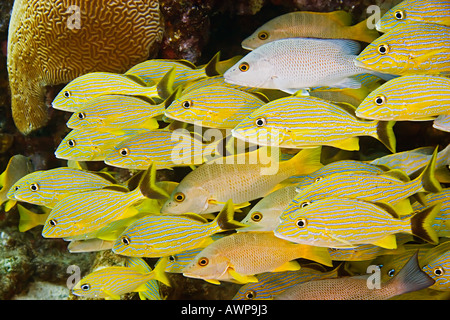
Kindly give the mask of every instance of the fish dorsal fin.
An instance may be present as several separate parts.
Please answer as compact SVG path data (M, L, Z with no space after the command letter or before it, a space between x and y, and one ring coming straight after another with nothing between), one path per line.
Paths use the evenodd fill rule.
M97 172L93 172L93 173L110 182L116 184L117 182L115 178L110 174L106 172L103 172L99 171Z
M406 173L399 169L393 169L380 174L383 175L397 179L404 182L409 182L411 181L409 176Z
M344 26L350 26L352 23L352 16L347 12L343 10L339 10L335 11L326 13L323 14L326 14L328 18L336 22L336 24L338 24Z
M269 99L264 93L260 92L251 92L249 93L253 95L265 103L269 103L270 101Z
M189 61L184 59L180 59L178 60L174 60L174 62L179 64L183 65L192 69L196 69L197 68L196 65Z
M110 185L112 186L107 186L103 188L102 189L102 190L106 190L117 191L125 193L129 192L129 191L126 187L119 185Z
M123 76L144 87L150 86L149 85L149 83L144 81L142 78L137 75L133 74L124 74Z
M345 39L323 39L323 40L334 44L339 47L339 48L342 52L343 53L349 55L357 55L359 52L361 48L360 44L357 41Z
M174 91L174 84L176 76L176 71L175 67L172 67L164 76L159 82L157 85L157 91L159 96L164 100L171 96Z
M393 206L387 203L383 202L369 202L367 203L371 203L377 206L388 213L394 218L396 219L400 219L400 217ZM365 200L361 200L359 201L363 201Z
M205 218L199 215L200 214L192 213L184 213L183 216L196 221L203 223L208 223L209 221Z
M172 103L174 101L182 96L182 94L183 90L181 86L179 86L174 89L174 90L164 101L163 103L164 109L167 109Z
M208 77L212 77L215 76L220 75L220 73L217 69L217 64L219 63L220 59L220 51L214 55L214 56L204 67L205 73Z
M344 102L334 102L332 103L338 106L342 109L344 110L351 115L355 117L357 117L356 114L356 108L352 104Z

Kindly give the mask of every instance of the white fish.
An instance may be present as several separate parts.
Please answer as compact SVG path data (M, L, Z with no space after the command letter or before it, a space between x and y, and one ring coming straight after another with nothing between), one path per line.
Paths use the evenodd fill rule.
M443 131L450 132L450 115L440 115L435 119L433 123L433 127L439 130Z
M366 69L355 66L354 61L360 49L359 43L353 40L333 39L289 38L274 41L261 46L250 52L232 67L224 73L225 81L232 84L271 89L278 89L292 94L300 89L322 86L341 88L361 88L361 83L349 77L362 73L368 73Z

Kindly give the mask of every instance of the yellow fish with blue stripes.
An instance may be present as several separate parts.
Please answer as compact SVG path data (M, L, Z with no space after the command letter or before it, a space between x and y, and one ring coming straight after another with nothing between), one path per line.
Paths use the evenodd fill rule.
M65 167L61 167L43 171L38 171L30 175L26 175L15 184L8 195L13 199L38 205L53 208L59 201L65 197L75 193L99 189L118 184L110 174L102 172L96 172Z
M148 131L147 129L125 129L120 132L104 132L93 130L73 129L65 136L55 151L56 158L61 159L83 161L103 161L106 157L114 148L120 142Z
M376 29L381 32L387 32L395 28L401 28L408 24L420 23L437 24L450 27L450 3L446 0L405 0L387 11L375 25Z
M217 143L204 143L198 139L185 129L179 129L175 132L163 129L159 130L147 131L127 139L115 145L109 153L105 156L104 162L109 165L129 169L146 170L152 161L158 169L167 169L179 166L188 166L201 164L207 159L206 155L213 154L217 147Z
M84 130L110 132L118 131L124 129L137 129L141 128L151 130L159 127L156 117L164 115L164 103L158 104L152 104L138 97L122 95L103 95L87 101L83 109L84 110L73 113L66 124L68 128Z
M85 105L89 100L102 95L111 94L138 96L152 102L159 99L165 100L173 91L173 84L175 73L173 69L170 69L157 85L147 86L139 77L135 77L119 74L104 72L96 72L85 74L73 80L61 90L52 102L52 108L72 112L77 112L82 111Z
M114 266L101 268L92 272L80 280L72 289L72 294L83 297L101 299L99 298L119 300L121 295L132 292L139 292L141 297L145 297L140 293L147 292L149 289L146 284L150 281L155 279L167 285L171 285L164 272L165 266L167 263L167 259L163 259L155 266L154 270L149 272L147 268L137 265L130 267Z
M330 196L363 199L369 201L384 202L395 206L399 215L408 215L413 211L410 202L408 198L420 192L426 192L439 193L442 189L441 184L435 179L434 173L437 151L436 149L430 162L418 177L412 181L403 173L397 170L389 171L382 174L373 175L358 172L340 173L328 176L302 189L293 197L291 202L286 206L283 213L280 217L281 219L285 216L316 201ZM421 199L424 204L425 199Z
M375 165L386 166L393 169L398 169L404 172L413 179L418 176L426 165L431 160L433 152L436 148L432 147L421 147L416 149L396 153L377 158L371 161L370 164ZM446 166L450 165L450 143L449 145L437 153L436 162L436 178L443 183L450 183L450 175Z
M248 115L269 101L264 95L255 93L250 93L226 86L210 85L181 95L178 99L174 100L165 111L165 116L172 119L193 124L196 123L201 124L201 126L222 129L229 129L233 128Z
M117 254L138 257L161 257L176 254L188 250L203 247L212 242L211 236L216 233L229 230L233 230L245 226L234 219L234 208L232 202L228 201L221 211L213 221L209 222L204 217L191 213L186 213L182 215L149 215L138 220L127 228L116 241L112 250Z
M429 207L420 212L402 219L393 207L387 203L377 202L370 202L360 199L340 198L332 196L318 200L308 205L289 212L284 212L277 227L274 232L276 236L289 241L305 244L335 248L350 247L360 244L372 244L389 249L395 249L397 246L395 234L400 233L406 233L415 235L428 242L438 244L438 235L432 227L433 222L440 209L440 204Z
M366 47L355 59L355 65L368 70L397 75L406 75L429 74L436 75L450 73L450 48L448 44L450 41L450 27L435 24L415 23L406 25L400 28L395 28L386 33L378 38Z
M373 121L367 121L357 118L355 114L355 107L348 104L338 104L318 98L307 96L292 96L275 100L266 104L251 114L232 130L232 135L236 138L256 144L290 148L310 148L325 145L351 151L359 150L359 136L371 136L382 142L390 151L395 152L396 139L392 128L395 122Z
M132 192L123 187L113 186L91 191L76 193L64 198L56 204L49 215L42 231L43 237L50 238L64 238L82 235L89 235L91 238L93 232L100 230L109 224L118 220L126 219L138 214L139 210L133 206L141 202L147 198L168 198L166 191L156 185L155 180L156 169L152 164L142 177L138 186ZM101 234L96 237L101 238Z
M378 120L419 121L433 120L440 115L450 115L450 79L442 76L422 75L409 75L390 80L369 94L356 109L356 115L361 118Z

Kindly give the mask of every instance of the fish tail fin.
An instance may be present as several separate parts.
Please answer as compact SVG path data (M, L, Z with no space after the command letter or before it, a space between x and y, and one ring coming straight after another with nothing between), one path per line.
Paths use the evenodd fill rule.
M421 183L424 191L434 193L442 192L442 188L438 180L435 175L436 162L437 158L437 152L438 148L436 147L430 160L426 167L424 169L417 178L413 181L417 183Z
M174 84L176 76L176 71L175 67L172 67L164 76L159 82L157 85L157 91L159 96L164 100L166 100L174 91Z
M428 287L434 284L436 280L434 280L429 276L420 268L418 260L418 250L408 261L399 272L393 279L389 281L388 286L397 287L401 294L414 291L420 290Z
M170 197L167 191L162 188L156 184L156 165L152 162L146 172L142 176L139 183L138 189L141 194L148 198L155 199L166 199Z
M417 213L412 216L410 221L412 234L430 243L435 245L439 243L439 238L437 233L432 226L435 219L441 208L441 202L434 205L429 207L428 207Z
M234 220L234 206L231 199L226 202L224 206L213 222L217 224L220 228L222 230L233 230L237 228L249 226L238 221Z
M292 164L294 168L296 174L298 173L304 175L312 173L322 168L323 164L321 163L321 159L322 147L320 146L315 148L309 148L303 149L296 154L293 158L289 160Z
M24 232L29 230L37 226L45 224L45 221L48 215L49 214L38 214L33 212L19 204L18 203L17 207L20 217L19 226L19 230L20 232Z
M380 34L374 27L373 29L369 28L367 24L368 20L368 17L366 20L362 21L351 27L352 31L351 29L352 34L356 34L358 36L358 40L368 43L372 42L380 36Z
M166 274L165 269L168 263L169 262L168 257L161 257L161 258L156 264L153 271L152 272L154 276L154 279L159 281L167 286L171 286L168 278Z
M332 267L330 266L334 265L332 263L331 256L330 256L328 248L324 247L312 246L307 246L299 245L301 246L302 254L302 258L317 262L326 266Z
M394 121L378 121L377 127L376 130L376 138L386 146L392 153L396 153L396 138L393 130L393 126L394 126L396 122Z

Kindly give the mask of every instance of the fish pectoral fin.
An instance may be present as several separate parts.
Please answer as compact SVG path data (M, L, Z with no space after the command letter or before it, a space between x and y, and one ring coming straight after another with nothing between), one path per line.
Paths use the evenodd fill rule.
M109 291L104 289L100 290L106 295L106 298L104 299L120 300L120 296Z
M380 247L388 249L395 249L397 248L397 244L395 235L393 234L386 236L379 240L378 240L375 242L373 244Z
M214 285L219 285L221 284L220 281L213 279L202 279L209 283L216 284Z
M361 88L361 84L357 79L351 78L345 78L340 81L336 83L333 84L334 87L341 88L346 88L357 89Z
M296 271L301 269L301 267L299 263L297 261L294 260L290 261L289 261L271 271L273 272L277 272L292 271Z
M235 210L238 209L252 205L248 202L244 202L244 203L237 204L233 204ZM208 202L208 204L215 205L224 205L227 203L225 202L221 202L214 199L209 199Z
M337 241L343 245L338 246L341 248L355 248L355 245L348 241L344 239L338 237L330 233L327 233L327 236L336 241Z
M409 55L408 59L413 62L416 66L422 63L427 62L430 58L431 57L440 53L446 52L445 51L445 49L437 49L433 50L429 50L424 54L416 56Z
M229 267L228 270L229 275L232 276L235 281L240 284L245 284L251 282L258 282L258 280L255 276L249 275L243 275L237 272L231 267Z
M351 151L359 151L359 140L357 137L354 137L346 139L339 141L328 145L341 149Z
M9 212L14 206L17 202L16 200L12 200L10 199L6 201L4 210L6 211L4 212Z

